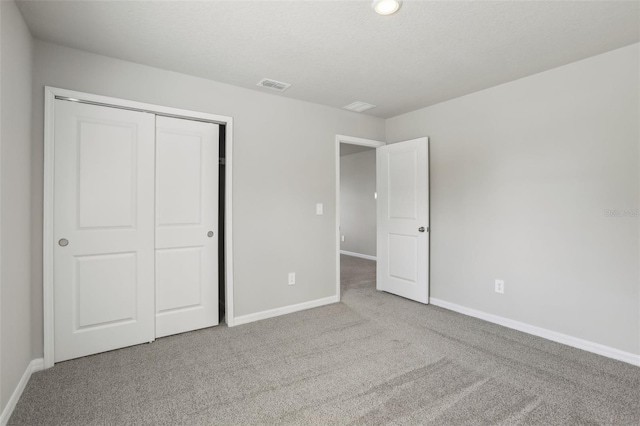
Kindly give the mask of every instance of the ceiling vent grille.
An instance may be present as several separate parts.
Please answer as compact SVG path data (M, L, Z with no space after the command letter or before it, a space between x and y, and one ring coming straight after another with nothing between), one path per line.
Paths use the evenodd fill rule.
M343 107L345 109L356 112L363 112L376 107L374 105L359 101L357 101Z
M257 86L262 87L281 92L287 90L292 85L287 83L281 82L275 80L264 78L258 84L257 82Z

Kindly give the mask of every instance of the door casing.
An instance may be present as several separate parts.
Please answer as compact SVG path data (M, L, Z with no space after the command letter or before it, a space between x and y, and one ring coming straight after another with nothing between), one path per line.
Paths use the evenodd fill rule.
M231 117L150 104L46 86L45 91L44 174L43 227L43 311L44 333L44 369L54 366L54 291L53 280L54 212L53 208L54 194L54 135L55 99L59 98L117 108L149 112L160 115L215 123L226 125L225 192L225 271L226 275L225 286L226 321L228 326L234 326L233 292L232 183L233 122Z

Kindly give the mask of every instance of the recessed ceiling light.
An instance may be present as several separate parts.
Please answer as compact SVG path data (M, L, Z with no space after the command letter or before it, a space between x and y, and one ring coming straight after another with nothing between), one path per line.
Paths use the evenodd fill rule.
M380 15L390 15L396 12L400 9L401 4L401 0L374 0L372 4L372 8Z

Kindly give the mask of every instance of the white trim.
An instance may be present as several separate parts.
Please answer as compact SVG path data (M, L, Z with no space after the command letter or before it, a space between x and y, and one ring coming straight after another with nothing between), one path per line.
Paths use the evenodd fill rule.
M190 118L214 122L223 124L227 124L231 117L201 112L158 105L99 95L58 88L49 86L45 86L46 93L51 93L54 98L57 96L88 102L102 104L108 106L136 109L152 113L169 115L177 117Z
M336 136L336 140L339 143L344 143L363 146L367 146L375 148L386 145L386 142L370 139L349 136L337 134Z
M233 293L233 279L232 186L233 121L231 117L168 107L80 92L45 86L44 149L43 262L43 309L44 331L44 368L51 368L54 364L54 321L53 276L53 245L54 241L53 228L53 201L55 100L56 96L65 97L117 107L132 108L155 113L204 120L224 124L226 128L225 147L226 151L225 166L225 254L226 261L225 304L227 323L230 327L234 325Z
M235 319L235 326L279 316L296 312L335 303L339 302L339 295L338 295L325 298L314 300L307 302L264 311L237 317Z
M9 400L0 415L0 426L6 426L29 380L32 374L44 369L44 361L42 357L31 361L28 365Z
M340 301L340 255L341 251L340 246L340 143L344 143L371 147L376 148L386 145L386 142L337 134L336 133L335 142L335 163L336 198L335 202L336 210L335 214L336 220L335 230L336 276L336 293L337 301Z
M430 304L437 306L466 315L504 326L516 330L569 346L587 351L596 354L631 364L636 366L640 366L640 355L635 354L561 333L528 324L492 314L487 313L431 297Z
M44 368L51 368L54 364L54 302L53 279L53 243L54 239L53 230L54 152L54 136L55 90L45 87L44 145L44 171L43 176L44 180L43 195L43 296Z
M370 260L377 261L377 257L375 256L352 252L344 250L340 250L340 254L348 255L349 256L361 258Z

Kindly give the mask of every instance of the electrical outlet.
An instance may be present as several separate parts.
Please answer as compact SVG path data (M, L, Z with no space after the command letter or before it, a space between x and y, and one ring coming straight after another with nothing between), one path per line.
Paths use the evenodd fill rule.
M288 285L294 285L296 282L295 272L290 272L288 275Z
M319 215L323 215L323 204L321 203L317 203L316 206L316 214Z
M341 237L341 241L344 242L345 241L345 237L343 234Z
M503 294L504 292L504 282L505 281L496 279L495 282L495 292L498 293Z

